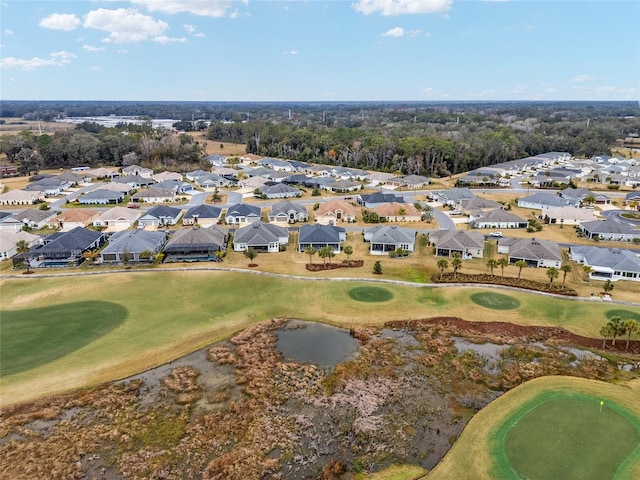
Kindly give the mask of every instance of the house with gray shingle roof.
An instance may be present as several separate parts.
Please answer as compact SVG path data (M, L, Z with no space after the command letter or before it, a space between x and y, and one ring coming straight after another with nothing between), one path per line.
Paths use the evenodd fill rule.
M374 208L380 205L393 202L398 203L405 203L404 197L397 195L393 193L388 193L376 192L372 194L362 194L357 197L357 203L367 208Z
M436 191L428 192L429 197L433 200L441 203L446 206L458 206L463 199L468 199L476 197L468 188L460 188L456 187L441 191Z
M44 228L57 214L55 211L49 210L43 210L32 208L24 210L15 213L11 216L20 221L29 228L36 229Z
M273 205L268 215L268 219L270 223L287 223L304 222L308 221L308 214L306 206L288 201L282 201Z
M86 229L82 227L77 227L72 230L67 232L59 232L48 236L43 239L43 244L31 248L27 255L30 260L30 265L34 267L64 267L70 265L77 265L83 260L82 253L99 247L105 242L105 235L101 232Z
M617 248L605 247L599 247L580 245L574 245L569 248L569 252L571 259L586 266L592 267L589 277L596 280L609 280L613 281L620 280L640 281L640 259L634 251Z
M172 202L175 200L175 194L172 190L156 187L152 187L140 190L131 197L133 202L161 203Z
M259 206L242 203L238 203L228 208L225 218L225 222L230 225L238 225L254 223L260 221L261 217L261 209Z
M580 229L584 235L591 239L615 241L623 241L630 242L637 238L640 239L640 231L629 224L612 219L609 219L601 221L597 220L589 222L580 223Z
M550 208L569 205L569 202L565 199L560 198L557 194L538 192L523 198L519 198L517 201L518 207L544 210Z
M149 177L143 177L139 175L126 175L121 177L113 178L111 182L127 184L134 188L138 188L147 187L156 183L154 180Z
M533 238L506 238L498 240L498 253L508 254L509 263L512 265L518 261L523 260L531 267L552 267L559 268L562 263L562 256L560 246L555 242Z
M472 228L512 229L527 228L530 222L508 211L501 208L496 209L484 212L476 212L469 217L469 223Z
M288 245L289 233L288 228L283 227L273 224L269 224L258 221L249 225L239 228L234 235L233 244L234 251L246 251L249 247L257 251L272 253L278 252L281 245Z
M221 261L221 258L216 252L224 252L227 246L228 236L226 231L217 225L206 228L193 227L187 228L182 228L173 233L162 252L166 255L165 262Z
M346 241L346 231L344 227L340 227L333 225L328 225L317 224L313 225L304 225L299 228L298 251L303 252L306 248L311 247L317 250L326 247L331 247L336 254L340 252L342 242Z
M364 229L364 240L370 243L370 253L373 255L386 255L396 250L401 249L409 252L413 252L415 248L416 230L401 227L394 225L389 226L383 225L377 225Z
M583 208L578 208L566 205L568 206L557 207L546 209L544 212L544 219L551 224L577 225L583 222L595 221L597 219L592 210Z
M566 199L570 204L576 207L580 206L585 197L592 195L595 200L596 204L611 204L611 198L606 195L599 192L591 192L590 190L583 188L571 189L573 188L568 188L559 192L558 195L562 198Z
M180 208L165 206L155 206L148 210L143 216L139 218L138 223L139 228L150 227L156 227L172 225L176 225L181 215L182 211Z
M183 225L198 225L204 228L218 224L221 218L222 213L222 209L211 205L203 204L192 207L186 212L182 218Z
M495 209L502 208L501 204L493 200L486 199L481 197L475 197L471 198L467 198L463 199L459 202L459 206L461 210L468 214L474 211L483 210L491 210Z
M431 245L435 247L435 255L450 257L456 253L460 254L463 259L478 258L482 258L484 251L484 236L476 232L461 230L437 230L429 233L429 240Z
M257 192L260 192L260 195L268 199L301 197L302 192L296 188L282 183L279 183L274 185L265 185L256 189ZM256 197L258 194L256 193Z
M77 199L80 204L89 204L102 205L123 203L125 194L121 192L103 189L97 189L84 194Z
M149 252L155 256L160 250L166 241L167 236L165 232L160 231L128 230L124 230L115 233L109 237L108 245L100 252L100 257L104 263L119 263L147 261L153 260L153 257L145 258L141 258L140 254L144 252Z

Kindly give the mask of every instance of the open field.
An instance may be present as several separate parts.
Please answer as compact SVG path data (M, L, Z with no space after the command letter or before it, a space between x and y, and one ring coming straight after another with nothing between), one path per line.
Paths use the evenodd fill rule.
M569 396L596 399L593 414L598 415L598 401L602 400L605 405L625 413L629 422L635 423L636 436L640 427L640 382L634 380L621 385L615 385L603 382L572 377L542 377L528 382L506 393L483 409L473 417L457 441L449 452L426 478L431 479L469 478L480 479L516 479L521 478L511 471L508 466L498 464L501 449L499 431L513 419L514 412L518 412L525 405L534 405L537 398L545 398ZM636 439L635 448L631 454L627 452L626 459L615 474L615 479L627 479L640 478L640 448ZM597 437L603 454L612 450L601 445L605 444L611 446L605 439L609 432L602 432L603 436ZM584 478L572 475L571 470L567 466L563 478ZM587 461L580 452L574 452L576 461ZM587 478L613 478L609 476L594 477L592 475ZM569 458L566 462L571 463L575 460ZM620 439L616 439L614 444L618 444Z
M524 325L559 326L577 334L595 337L613 309L628 311L630 315L640 314L640 307L623 306L561 298L542 297L528 293L511 291L504 294L520 304L517 309L501 310L478 306L470 297L486 290L479 288L451 287L438 288L384 284L383 288L394 296L387 301L370 303L352 300L348 292L355 288L372 286L366 280L338 281L316 281L274 278L246 273L206 271L154 271L144 273L130 272L113 274L0 280L2 314L2 350L11 354L18 341L23 349L40 353L44 358L31 358L28 365L10 364L13 373L0 379L3 403L15 403L54 393L125 377L171 360L229 336L253 323L277 317L290 317L345 326L383 323L387 321L449 316L478 321L504 321ZM62 318L69 328L67 338L59 338L58 353L44 352L41 348L45 341L38 331L27 332L20 319L43 307L72 313ZM93 310L73 309L73 304L80 301L95 306ZM103 321L103 326L94 327L94 323ZM127 316L121 319L123 308Z
M5 122L4 124L0 124L0 135L16 135L25 130L30 131L34 134L39 134L40 130L44 133L51 134L57 131L71 130L75 128L74 124L62 122L52 122L32 120L25 120L21 118L4 118Z

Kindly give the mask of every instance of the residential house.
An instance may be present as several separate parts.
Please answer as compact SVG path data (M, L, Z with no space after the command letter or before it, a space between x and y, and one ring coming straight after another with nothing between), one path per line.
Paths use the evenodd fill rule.
M87 227L93 224L94 221L99 217L100 213L96 210L75 208L77 209L72 209L66 210L55 216L49 223L49 228L56 228L65 231L71 230L77 227Z
M13 214L14 218L22 222L25 227L32 229L40 229L45 228L48 224L57 214L55 211L31 208Z
M61 195L63 191L71 186L70 182L68 180L60 179L53 177L44 177L27 185L23 190L30 191L38 191L43 193L47 197Z
M272 253L279 252L281 246L288 245L289 239L289 232L287 228L273 224L264 223L260 221L241 227L235 233L233 241L233 247L234 251L246 251L249 247L257 251Z
M179 229L173 234L167 243L163 251L166 256L164 262L185 262L208 261L220 261L222 257L219 252L224 252L227 246L228 238L227 232L217 225L213 225L207 228L192 227Z
M597 220L589 222L580 223L580 229L585 236L591 239L615 241L623 241L630 242L636 239L640 239L640 231L629 224L612 219L609 219L601 221Z
M410 204L404 203L391 202L377 206L373 210L380 218L388 222L420 222L422 218L422 211L417 209L416 207Z
M313 178L305 174L298 174L294 174L282 179L282 183L290 185L298 185L310 187L309 181ZM256 177L259 178L261 177Z
M336 193L342 193L355 192L361 188L361 184L350 180L342 179L333 181L324 185L324 189Z
M125 195L129 195L136 189L133 187L125 183L110 182L106 183L101 181L100 183L96 184L93 190L107 190L121 193Z
M459 205L460 210L464 212L469 215L474 212L481 211L493 210L497 209L502 208L502 205L495 201L487 199L480 197L475 197L471 198L467 198L460 200Z
M110 231L114 231L125 230L132 227L144 213L140 210L120 206L116 206L100 215L93 223L94 226L106 229Z
M265 157L260 155L258 155L251 153L246 153L239 157L240 162L244 164L256 164Z
M189 181L195 181L197 177L205 176L209 175L211 172L199 169L199 170L192 171L185 174L185 178Z
M161 182L168 180L183 181L183 175L179 173L175 172L164 171L157 174L152 175L152 179L156 182L160 183Z
M227 157L217 154L213 154L206 157L206 158L209 163L214 166L221 166L226 164L228 160Z
M630 192L625 195L625 202L626 202L631 205L634 201L639 210L640 208L640 192Z
M270 181L276 183L281 183L292 175L292 173L288 171L274 171L265 176Z
M191 195L198 192L193 186L193 185L187 182L180 180L165 180L158 183L153 188L161 188L172 191L177 195Z
M608 247L599 247L580 245L574 245L569 247L569 254L571 259L591 268L589 275L590 279L601 280L609 280L613 281L620 280L640 281L640 259L636 253L630 250Z
M299 197L302 195L301 191L295 188L285 184L277 184L273 185L265 185L255 190L263 196L268 199L285 198L290 198Z
M90 204L99 205L118 204L124 201L125 194L121 192L103 189L97 189L99 190L94 190L81 195L77 199L79 204L88 205Z
M544 220L551 224L577 225L583 222L595 221L597 218L592 210L581 208L577 208L573 206L563 206L559 207L555 207L544 210L543 215Z
M230 179L214 173L205 173L199 175L194 178L194 182L201 188L206 191L213 190L217 188L233 186L236 182Z
M82 173L89 178L94 178L98 179L107 178L112 179L120 176L120 174L117 170L108 168L101 167L99 168L91 169Z
M611 198L604 194L599 192L591 192L590 190L583 188L571 189L573 188L567 188L557 193L561 198L566 199L569 204L578 208L583 203L585 198L592 195L596 204L603 205L611 204Z
M294 168L289 162L282 160L271 158L263 158L256 163L262 167L269 168L276 171L280 171L293 172Z
M397 195L393 193L385 193L377 192L372 194L362 194L358 196L357 200L358 204L359 204L366 208L374 208L380 205L388 203L405 203L404 197Z
M149 203L169 203L175 201L175 195L174 191L162 188L156 187L151 187L149 188L140 190L131 197L132 201L140 203L144 202Z
M241 203L239 203L228 208L225 218L225 222L230 225L234 225L234 226L250 224L260 221L261 217L261 209L259 206Z
M450 257L457 253L464 259L479 258L483 258L484 248L484 236L477 232L462 230L437 230L429 233L429 240L431 245L435 247L435 255Z
M138 228L153 227L158 227L176 225L178 222L183 211L179 208L161 205L153 207L140 217L138 221Z
M85 183L85 177L79 174L71 172L64 172L54 176L55 179L68 182L70 187L74 187L83 183Z
M138 175L131 174L131 175L122 176L122 177L113 178L111 182L126 184L134 188L141 188L148 187L155 184L155 181L150 177L145 177Z
M167 234L163 231L125 230L114 233L109 238L108 244L100 253L100 258L103 263L122 263L148 261L153 260L156 254L160 252L167 239Z
M351 203L341 200L330 200L326 202L320 203L318 208L314 213L315 221L320 224L336 224L342 222L355 222L356 218L356 209Z
M396 178L395 174L383 172L377 172L373 171L369 173L370 184L374 186L383 185L390 181L394 181Z
M427 194L431 200L440 202L445 206L457 207L463 199L469 199L476 196L467 188L463 188L455 187L457 188L452 188L442 191L432 191L427 193Z
M565 206L569 204L567 200L562 198L555 194L540 192L536 193L523 198L519 198L517 201L518 207L544 210L556 207Z
M501 208L487 211L474 212L472 216L469 217L469 224L474 228L510 229L527 228L530 222L508 211Z
M385 255L390 253L399 249L409 252L413 252L415 248L416 231L412 229L404 228L394 225L377 225L364 229L364 240L370 243L370 253L373 255Z
M309 224L300 226L298 241L298 251L303 252L308 248L314 248L318 250L325 247L331 247L334 253L340 253L341 245L346 239L346 231L344 227L340 227L333 225L324 225L320 224L308 225Z
M400 178L400 186L404 188L411 189L418 189L422 188L431 184L431 180L427 177L419 175L408 175Z
M219 223L222 215L222 209L215 206L203 204L189 208L182 218L182 222L184 226L197 225L204 228L210 227Z
M40 237L37 235L32 234L25 231L8 231L0 230L0 261L14 257L17 253L17 243L22 240L26 241L29 247L31 247L39 243Z
M30 205L45 201L45 196L44 192L38 190L34 191L20 190L12 190L5 193L0 194L0 205Z
M19 220L14 217L12 212L0 212L0 231L4 231L15 232L23 230L24 224Z
M533 238L507 238L498 240L498 253L508 254L509 263L512 265L521 260L525 261L529 267L552 267L559 268L562 263L562 256L560 246L555 242Z
M282 201L273 205L268 215L268 219L270 223L289 223L304 222L308 221L308 213L306 208L304 205L287 201Z
M152 169L146 168L136 165L129 165L131 166L126 166L121 169L123 176L136 176L143 177L148 179L152 177L154 173Z
M29 262L32 267L56 267L73 266L77 265L83 261L82 253L98 248L104 243L105 239L104 233L86 229L82 227L77 227L67 232L58 232L48 236L43 239L43 244L32 247L27 255L29 259Z

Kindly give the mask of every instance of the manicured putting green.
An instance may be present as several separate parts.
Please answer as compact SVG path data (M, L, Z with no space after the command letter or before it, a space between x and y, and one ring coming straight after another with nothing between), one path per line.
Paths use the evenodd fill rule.
M393 297L393 293L389 290L379 287L357 287L349 290L348 294L353 300L370 303L381 302L385 302L391 300Z
M516 478L525 478L533 480L566 479L599 480L607 478L614 478L619 467L634 450L640 446L640 432L634 423L605 402L600 412L600 400L588 397L557 397L531 407L520 416L512 417L511 425L503 439L504 453Z
M3 311L0 326L0 376L4 377L38 367L74 352L111 331L123 323L127 315L127 309L115 303L97 301L70 303L48 307L10 311Z
M622 320L633 319L640 322L640 313L634 312L629 310L621 309L614 309L606 311L607 320L617 316L622 318Z
M520 301L513 297L507 295L491 292L479 292L471 295L471 300L478 305L495 310L510 310L518 308L520 305Z

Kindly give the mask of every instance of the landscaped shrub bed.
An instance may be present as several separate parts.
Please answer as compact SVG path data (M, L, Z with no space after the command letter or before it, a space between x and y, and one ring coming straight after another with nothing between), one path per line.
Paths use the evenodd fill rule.
M320 271L344 268L364 267L364 260L345 260L341 263L321 264L306 264L306 269L310 271Z
M471 283L500 285L544 292L569 296L578 296L577 292L573 289L559 284L552 284L525 279L521 279L510 277L493 276L489 274L468 274L458 273L455 275L452 273L445 273L441 275L438 273L431 276L432 283Z

